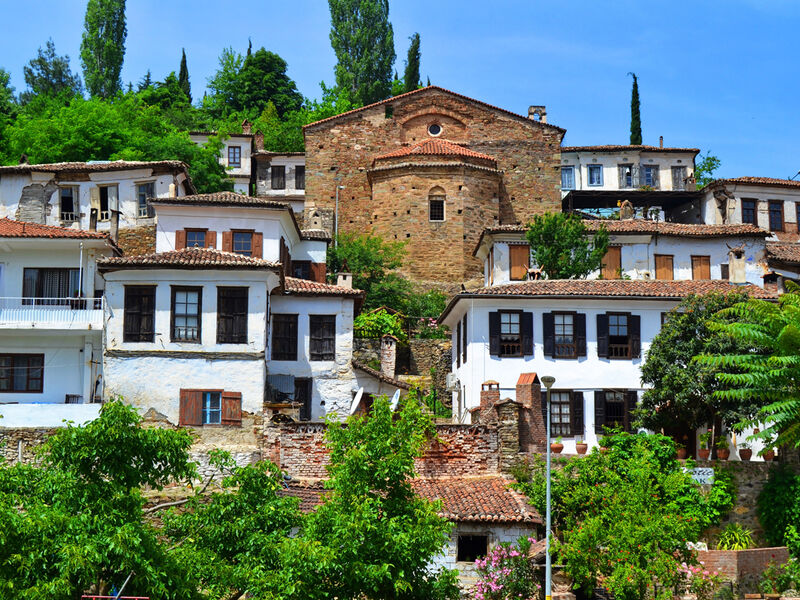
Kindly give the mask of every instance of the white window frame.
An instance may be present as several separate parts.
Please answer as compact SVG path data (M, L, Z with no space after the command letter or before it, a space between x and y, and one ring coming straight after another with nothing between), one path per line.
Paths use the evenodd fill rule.
M79 200L80 190L79 186L69 185L59 186L58 194L58 210L59 220L72 223L80 220L80 198ZM73 209L73 213L67 213L63 212L61 204L61 190L68 189L72 190ZM65 219L64 214L71 214L73 218L69 219Z
M599 187L603 186L603 166L598 164L591 164L587 166L587 186L595 187ZM594 169L599 175L599 180L596 184L592 182L592 172Z
M561 166L561 190L576 190L575 173L575 167L570 165ZM564 177L566 172L570 172L572 179L572 183L571 187L565 186L564 183Z
M137 218L151 218L148 212L148 207L145 201L144 211L139 203L139 187L146 185L152 185L152 197L155 197L156 193L156 180L149 180L145 181L138 181L134 182L135 190L136 204Z

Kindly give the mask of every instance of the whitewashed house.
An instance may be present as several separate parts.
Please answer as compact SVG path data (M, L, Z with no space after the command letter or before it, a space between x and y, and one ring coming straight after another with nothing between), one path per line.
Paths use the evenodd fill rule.
M111 231L113 238L119 230L153 224L154 213L148 203L149 198L179 196L195 192L185 163L178 161L98 161L83 163L55 163L32 165L26 163L12 166L0 166L0 217L43 224L70 227L83 230Z
M233 188L235 192L247 195L251 194L252 166L252 156L254 148L254 136L251 132L251 124L245 120L242 124L242 132L224 135L221 140L222 148L220 152L219 161L233 181ZM198 145L203 146L208 143L210 137L216 135L218 132L202 131L194 131L189 133L190 139Z
M303 215L305 204L305 154L301 152L290 152L284 153L267 151L263 149L258 149L253 153L255 193L258 197L265 197L290 204L296 215Z
M0 224L0 428L19 427L54 427L62 425L64 420L83 422L97 417L103 387L102 354L103 330L103 281L96 271L96 260L120 253L107 234L30 223L2 218Z

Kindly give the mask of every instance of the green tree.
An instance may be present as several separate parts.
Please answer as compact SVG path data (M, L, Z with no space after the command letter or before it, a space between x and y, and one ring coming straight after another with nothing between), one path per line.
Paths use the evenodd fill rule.
M125 14L125 0L88 0L81 44L81 58L86 86L92 97L109 98L121 91L121 71L124 58L127 32Z
M178 82L180 87L183 91L188 99L189 103L192 103L191 87L188 70L185 49L182 49L182 54L179 71Z
M185 131L200 128L203 115L193 107L183 88L174 72L170 72L163 82L158 82L147 87L137 94L142 101L149 106L156 106L160 108L163 115L180 130Z
M630 145L642 145L642 134L640 112L640 104L638 84L638 80L635 73L629 73L633 78L631 102L631 114L630 137Z
M697 188L700 189L711 183L714 179L714 172L720 167L721 163L720 159L708 151L704 154L699 155L695 165L694 174L696 181Z
M405 92L409 92L419 88L421 86L420 75L420 62L421 58L420 45L420 37L419 33L414 33L410 38L411 42L408 51L404 75Z
M0 67L0 158L4 149L4 144L7 138L4 132L6 126L14 120L18 108L14 98L14 88L10 84L10 74L5 70Z
M600 267L608 246L609 237L606 229L602 226L590 238L587 228L577 214L547 213L533 217L534 221L528 225L526 236L530 244L534 261L549 279L583 278Z
M79 76L70 70L68 55L60 56L56 54L53 39L48 39L45 49L39 48L37 57L33 59L23 68L24 76L28 89L20 95L20 101L26 104L33 96L40 95L58 96L62 94L68 97L82 94L83 89Z
M639 413L642 425L651 430L682 428L690 431L713 422L718 417L729 426L754 416L759 409L752 397L722 400L713 394L724 387L717 378L717 369L693 360L696 355L712 353L737 354L746 353L750 348L727 336L716 333L707 324L722 310L746 299L747 294L732 292L728 294L712 293L701 296L690 296L670 312L660 331L652 341L642 368L641 381L651 387L644 392Z
M327 257L327 270L332 276L344 270L353 274L353 286L366 292L364 307L368 309L387 306L403 312L411 289L410 283L394 271L401 266L405 255L404 242L388 242L377 236L366 234L345 233L338 236L337 244L329 246Z
M338 61L335 70L336 85L347 93L354 104L365 105L388 98L391 94L392 70L396 57L393 38L393 28L388 18L389 12L389 0L329 0L331 19L330 40Z
M141 92L142 91L153 85L153 82L150 69L148 69L145 75L139 82L137 85L137 91Z

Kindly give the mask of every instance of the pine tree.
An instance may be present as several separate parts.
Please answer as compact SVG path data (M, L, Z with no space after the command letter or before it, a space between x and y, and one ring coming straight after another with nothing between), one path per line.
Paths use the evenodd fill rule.
M125 51L125 42L127 34L125 15L125 0L88 0L85 17L84 28L81 45L81 58L86 86L92 97L110 98L121 90L121 81L120 77Z
M153 85L153 83L150 69L148 69L145 75L139 82L137 85L137 91L142 91Z
M638 80L636 74L632 72L628 74L633 77L633 81L631 103L631 115L630 138L630 145L642 145L642 135L640 115L640 104L638 86Z
M335 70L337 87L347 94L352 103L363 105L382 100L390 96L392 81L392 69L396 56L394 47L392 26L388 19L389 8L387 0L329 0L331 19L330 40L338 61Z
M40 95L55 96L64 93L70 96L81 94L83 89L79 76L70 70L69 61L69 55L57 56L53 40L49 38L44 49L40 47L36 58L32 59L23 69L25 80L29 88L20 95L20 102L24 104L28 102L34 97Z
M407 93L416 89L420 86L420 61L421 57L420 48L420 37L419 33L415 33L409 38L411 41L408 51L404 76L405 90Z
M185 49L182 49L182 55L178 79L180 88L184 91L190 103L192 100L191 89L186 58Z

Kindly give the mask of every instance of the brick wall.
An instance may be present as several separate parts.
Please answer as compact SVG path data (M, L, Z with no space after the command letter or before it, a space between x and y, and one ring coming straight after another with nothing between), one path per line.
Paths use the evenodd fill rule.
M754 578L758 578L770 562L775 562L781 564L788 561L789 555L786 547L775 547L771 548L760 548L736 551L710 550L697 552L697 557L707 570L716 571L726 580L743 583Z

